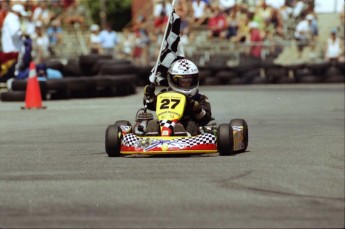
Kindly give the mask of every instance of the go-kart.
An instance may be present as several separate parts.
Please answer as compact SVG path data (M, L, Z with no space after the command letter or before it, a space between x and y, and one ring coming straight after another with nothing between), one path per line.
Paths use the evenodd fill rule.
M148 130L148 122L154 119L153 114L147 111L146 107L139 109L136 115L136 123L133 127L130 122L126 120L116 121L114 125L109 125L105 134L105 149L109 157L117 157L123 155L137 154L154 155L179 154L210 154L219 152L220 155L231 155L235 152L243 152L247 149L248 143L248 127L246 121L242 119L232 119L229 124L221 124L217 127L215 123L200 127L198 136L192 136L184 130L175 128L178 124L183 115L186 104L186 96L180 93L172 91L168 91L157 95L156 114L158 120L156 131Z

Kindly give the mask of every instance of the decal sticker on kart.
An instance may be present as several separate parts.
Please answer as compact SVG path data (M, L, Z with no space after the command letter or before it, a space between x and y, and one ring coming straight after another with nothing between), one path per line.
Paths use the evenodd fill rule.
M196 150L202 147L209 146L216 147L216 139L214 135L210 134L204 134L199 136L182 138L172 139L159 139L152 137L138 137L135 135L130 133L123 136L122 142L122 146L130 150L131 149L138 152L159 151L175 151L184 149L186 150L191 149L191 150L195 149Z

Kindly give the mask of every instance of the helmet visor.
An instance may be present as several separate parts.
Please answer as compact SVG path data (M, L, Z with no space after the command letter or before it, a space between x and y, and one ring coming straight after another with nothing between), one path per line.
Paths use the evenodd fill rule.
M188 89L193 89L198 86L198 75L196 74L192 74L194 75L174 75L171 77L172 79L173 84L177 87L183 89L190 90Z

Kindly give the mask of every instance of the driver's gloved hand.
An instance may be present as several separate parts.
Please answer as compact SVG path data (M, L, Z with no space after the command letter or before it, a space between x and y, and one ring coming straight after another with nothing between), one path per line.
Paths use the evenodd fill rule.
M148 85L147 84L144 88L144 93L145 97L151 98L155 96L154 91L155 93L155 86L152 84Z
M195 113L199 113L202 112L202 108L198 101L196 101L192 99L191 98L188 102L188 108Z

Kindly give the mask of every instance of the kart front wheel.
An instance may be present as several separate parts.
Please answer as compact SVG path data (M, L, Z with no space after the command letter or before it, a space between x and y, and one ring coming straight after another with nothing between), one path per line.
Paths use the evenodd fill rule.
M233 132L232 127L228 124L220 124L218 128L217 135L217 145L218 151L220 155L232 155L233 151Z
M106 153L107 153L109 157L118 157L122 154L120 154L121 140L119 133L120 133L120 129L118 125L109 125L106 131L105 136L105 145Z

